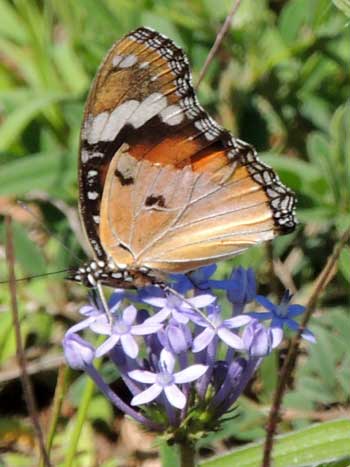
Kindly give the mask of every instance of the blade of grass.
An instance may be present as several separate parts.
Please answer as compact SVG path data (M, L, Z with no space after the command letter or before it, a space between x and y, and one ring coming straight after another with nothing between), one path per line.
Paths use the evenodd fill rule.
M323 269L317 278L314 284L313 290L307 304L305 313L298 333L292 340L285 360L279 375L279 382L274 395L273 401L268 420L266 431L267 431L264 448L264 453L262 467L270 467L274 437L277 427L282 400L287 387L288 377L294 370L296 363L301 335L307 324L315 308L318 299L320 295L324 290L333 276L335 266L338 260L342 250L350 238L350 227L344 233L335 247L333 253L328 259Z
M61 366L59 369L57 381L54 398L51 417L49 432L47 437L46 446L48 455L49 457L52 446L58 423L58 421L65 395L67 391L68 384L69 378L71 371L67 366ZM45 467L44 460L42 457L40 464L40 467Z
M200 72L198 80L196 86L197 90L206 73L208 68L216 54L232 22L234 16L239 7L241 0L235 0L230 11L217 35L214 43L210 51Z
M51 466L48 455L45 448L43 436L39 421L35 400L29 376L27 372L24 350L21 337L20 324L17 302L17 295L15 271L14 267L15 259L15 255L13 243L12 224L12 220L10 216L6 216L5 220L6 230L6 257L8 265L9 277L9 287L14 329L15 327L16 345L17 351L16 351L18 363L21 369L21 378L24 396L32 423L38 440L40 451L45 467L49 467Z

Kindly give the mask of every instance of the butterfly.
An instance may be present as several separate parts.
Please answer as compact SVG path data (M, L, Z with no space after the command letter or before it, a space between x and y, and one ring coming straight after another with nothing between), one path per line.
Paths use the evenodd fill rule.
M149 28L141 27L128 34L113 45L98 71L87 99L82 126L78 176L80 193L79 200L82 223L93 252L94 260L74 272L69 278L93 286L98 283L120 288L138 287L157 282L167 273L183 273L237 255L249 247L293 230L296 224L294 194L280 182L274 171L258 159L256 151L251 145L233 136L212 119L198 102L192 83L188 60L184 52L169 39Z

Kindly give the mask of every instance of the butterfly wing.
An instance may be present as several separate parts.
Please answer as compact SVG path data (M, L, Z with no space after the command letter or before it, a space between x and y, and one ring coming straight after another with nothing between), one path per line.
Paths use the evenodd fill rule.
M87 233L97 257L110 257L118 265L143 266L168 272L182 272L237 254L252 245L293 229L295 225L294 212L295 198L270 168L258 160L254 148L235 138L217 124L198 103L193 90L186 56L170 40L147 28L140 28L114 45L98 73L88 100L82 132L82 143L80 167L81 211Z

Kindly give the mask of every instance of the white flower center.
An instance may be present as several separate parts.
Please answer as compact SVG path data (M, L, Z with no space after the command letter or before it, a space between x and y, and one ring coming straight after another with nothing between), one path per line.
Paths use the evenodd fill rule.
M117 320L114 325L114 332L119 333L117 334L121 335L129 333L131 326L126 322L122 320Z
M167 372L163 372L165 373L161 373L157 374L157 382L160 386L164 387L169 385L173 383L174 381L174 376L171 374Z

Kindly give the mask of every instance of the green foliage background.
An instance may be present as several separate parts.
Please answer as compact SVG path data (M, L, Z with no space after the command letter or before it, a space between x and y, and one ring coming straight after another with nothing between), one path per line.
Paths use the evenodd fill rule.
M256 270L263 293L271 292L277 300L286 286L297 292L296 301L305 304L313 283L341 234L350 224L350 73L349 65L350 9L348 0L243 0L231 28L199 89L199 100L216 119L236 135L255 145L264 160L275 168L284 182L297 192L300 225L295 233L276 240L272 246L255 248L227 264L220 265L219 274L225 275L234 264L250 265ZM84 101L93 76L102 58L113 42L129 31L141 25L151 26L173 39L184 48L190 59L195 82L216 35L232 4L231 0L41 0L0 0L0 214L11 213L15 219L14 232L18 277L66 268L78 264L73 254L84 257L79 241L81 234L76 211L78 194L76 177L79 136ZM348 408L350 395L349 310L350 249L348 245L343 251L334 277L323 296L311 325L318 339L317 345L302 348L307 356L297 370L295 383L285 400L287 415L279 426L282 432L305 426L312 422L339 416L339 407ZM54 358L61 353L60 341L66 328L76 319L79 305L87 299L86 290L54 276L21 285L18 291L23 334L30 359ZM264 435L264 422L276 381L277 357L271 357L263 367L258 381L242 401L238 418L226 425L224 432L215 436L229 438L233 444L258 439ZM8 414L1 404L1 396L14 381L6 373L14 364L15 347L6 287L0 287L0 364L5 376L0 381L0 408L3 418L2 433L13 432L16 444L18 436L28 431L28 423L20 413ZM83 440L84 456L96 460L92 428L98 419L112 430L113 412L98 392L92 401ZM64 416L55 442L58 455L73 421ZM80 377L72 385L68 397L72 408L78 405L84 378ZM24 200L55 236L47 235L39 221L16 205L15 198ZM0 275L6 279L4 249L0 245ZM4 228L0 224L0 241L4 241ZM19 448L18 459L29 454ZM11 465L18 465L12 458L4 458Z

